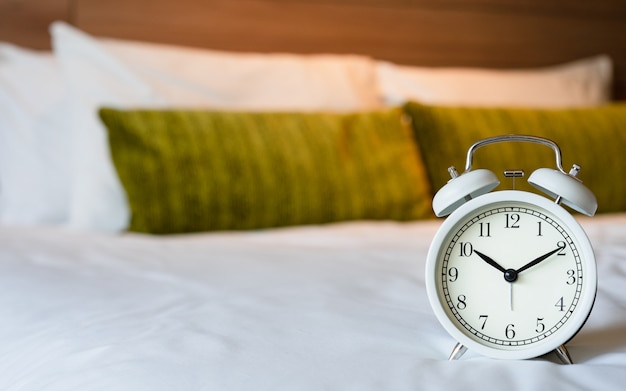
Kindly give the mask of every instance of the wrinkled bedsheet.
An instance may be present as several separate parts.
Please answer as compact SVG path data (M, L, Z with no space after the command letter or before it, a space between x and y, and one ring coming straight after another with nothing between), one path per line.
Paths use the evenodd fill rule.
M626 214L579 218L594 244L599 272L597 302L585 327L567 346L576 365L562 365L554 354L526 361L498 361L469 351L459 361L446 361L455 343L439 324L429 305L424 283L424 265L428 247L441 221L403 223L381 222L357 222L245 232L230 232L171 236L93 234L49 227L0 227L0 389L5 391L98 390L329 390L517 390L560 389L619 390L626 384Z

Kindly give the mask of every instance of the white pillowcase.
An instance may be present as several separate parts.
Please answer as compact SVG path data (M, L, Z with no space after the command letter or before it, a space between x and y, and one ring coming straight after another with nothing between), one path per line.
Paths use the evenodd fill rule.
M68 224L74 227L111 232L122 230L128 225L129 213L124 192L110 159L106 131L97 117L97 109L104 105L123 107L200 107L242 110L324 110L347 111L371 109L380 106L381 92L387 104L398 104L410 99L439 104L553 106L597 105L608 100L611 77L611 60L603 56L545 69L509 71L496 71L476 69L440 69L401 66L358 56L321 55L307 56L280 54L240 54L116 40L95 39L63 23L54 23L51 29L56 54L34 51L0 43L0 222L25 224L38 223Z
M73 169L69 226L112 233L128 227L129 211L124 192L110 158L106 130L97 116L97 109L102 106L131 107L200 107L220 109L248 110L353 111L379 107L379 93L376 87L374 61L366 57L347 55L325 55L303 56L283 54L237 54L116 40L97 40L66 24L58 22L51 26L54 51L63 68L69 87L71 101L69 121L72 133Z
M67 156L69 151L65 120L65 110L66 97L59 64L50 52L38 52L0 43L0 223L21 224L45 223L58 224L68 219L70 177Z
M602 55L555 66L535 69L497 70L466 68L438 68L403 66L381 61L376 64L382 99L386 105L396 105L412 100L427 104L443 105L533 107L574 107L599 105L609 101L612 78L612 64L609 56Z

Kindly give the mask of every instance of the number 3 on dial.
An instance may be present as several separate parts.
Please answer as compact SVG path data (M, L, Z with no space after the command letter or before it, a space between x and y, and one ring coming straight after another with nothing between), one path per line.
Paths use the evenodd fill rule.
M444 222L433 240L427 259L427 290L430 302L439 320L450 334L465 346L486 355L498 358L531 358L550 352L570 340L583 325L592 308L596 290L596 275L595 260L590 242L577 221L559 205L535 194L518 191L500 191L481 196L462 205Z

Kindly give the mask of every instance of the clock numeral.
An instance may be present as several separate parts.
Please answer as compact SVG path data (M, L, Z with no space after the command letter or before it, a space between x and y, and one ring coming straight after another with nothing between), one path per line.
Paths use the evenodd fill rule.
M508 324L505 330L505 335L507 339L514 339L516 334L514 329L515 325L513 324Z
M511 214L507 213L505 214L506 218L506 223L505 228L519 228L520 215L516 213Z
M565 309L564 298L562 297L556 302L555 307L558 308L560 312L563 312Z
M545 325L543 322L544 318L537 318L537 326L535 330L537 333L541 333L545 331Z
M459 295L457 299L458 301L456 307L460 310L464 310L467 306L466 300L466 296L464 295Z
M540 220L538 223L538 232L537 236L543 236L542 231L542 223Z
M449 283L450 282L455 282L458 278L458 270L456 267L452 267L448 269Z
M490 232L490 224L489 222L485 223L481 223L483 222L479 223L480 227L480 237L491 237Z
M488 315L480 315L478 319L482 321L481 330L484 330L488 317Z
M567 272L568 278L566 282L567 285L572 285L576 282L575 271L572 269L568 269Z
M471 243L469 242L459 242L460 252L460 256L463 257L467 257L472 255L473 251L473 247Z
M562 256L566 255L565 248L566 248L566 244L564 241L560 241L557 243L557 247L560 249L557 253L557 255Z

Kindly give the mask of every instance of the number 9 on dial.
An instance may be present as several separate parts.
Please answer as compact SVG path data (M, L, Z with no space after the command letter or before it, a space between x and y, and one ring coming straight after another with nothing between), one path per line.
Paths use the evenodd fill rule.
M426 260L426 287L430 303L438 320L457 342L449 359L459 358L467 348L490 357L505 359L528 359L555 351L564 362L573 363L564 345L583 327L592 309L597 289L596 261L590 241L578 221L560 205L562 203L588 215L593 215L597 207L595 196L576 179L577 169L565 174L560 164L560 151L552 141L527 136L504 136L481 141L470 148L466 172L460 176L451 168L453 179L437 193L432 203L437 216L449 215L433 238ZM534 193L512 190L488 192L500 183L489 170L471 171L471 156L476 147L501 141L529 141L551 146L556 152L558 170L539 169L528 179L534 186L555 198L556 202Z

